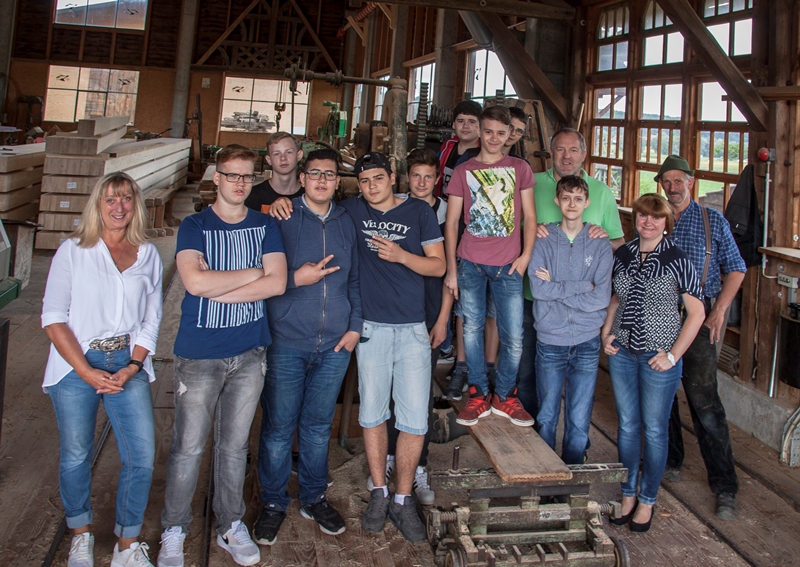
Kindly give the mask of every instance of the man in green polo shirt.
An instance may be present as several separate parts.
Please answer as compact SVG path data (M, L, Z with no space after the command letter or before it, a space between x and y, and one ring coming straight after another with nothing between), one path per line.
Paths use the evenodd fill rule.
M570 175L579 175L587 182L589 189L589 198L590 204L583 213L583 221L596 225L589 232L590 237L610 237L613 251L624 243L624 235L614 195L608 186L592 177L582 167L587 152L585 139L581 133L571 128L563 128L554 134L551 140L550 150L553 158L553 169L535 174L534 195L538 221L540 225L537 238L547 237L543 234L543 225L547 223L559 222L562 217L561 211L556 202L556 184L562 177ZM526 410L533 415L538 414L538 400L536 392L535 364L536 342L536 334L533 326L532 297L527 276L524 283L523 351L518 373L518 399Z

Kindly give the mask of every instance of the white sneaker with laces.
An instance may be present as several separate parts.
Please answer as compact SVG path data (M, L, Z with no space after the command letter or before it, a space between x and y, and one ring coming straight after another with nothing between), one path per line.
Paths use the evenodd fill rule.
M430 487L428 473L424 467L418 466L416 470L413 486L416 496L420 504L428 506L433 505L435 501L435 493Z
M94 536L88 531L83 533L74 535L72 539L67 563L67 567L94 567L93 553L94 541Z
M161 546L157 561L157 567L184 567L184 555L183 546L186 535L180 526L173 526L163 531L161 539Z
M395 468L395 455L387 455L385 473L385 485L388 485L390 479L394 472ZM375 487L371 475L368 477L367 486L370 493Z
M260 551L258 547L252 540L246 526L240 521L235 521L224 535L217 534L217 545L229 552L235 562L240 565L246 566L253 565L260 562Z
M147 551L149 547L146 543L134 542L128 549L120 551L117 543L114 548L111 564L111 567L154 567L150 561Z

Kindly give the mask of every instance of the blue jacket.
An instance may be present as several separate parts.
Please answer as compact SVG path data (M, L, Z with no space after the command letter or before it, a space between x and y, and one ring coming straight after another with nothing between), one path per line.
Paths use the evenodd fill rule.
M332 208L324 222L305 205L302 196L292 200L294 212L290 219L277 221L284 241L288 272L286 293L267 300L269 325L274 343L309 352L322 351L335 347L343 335L349 331L361 332L362 321L355 225L343 208L332 202ZM325 267L339 266L339 270L329 274L315 284L298 287L294 282L295 271L308 262L316 263L332 253L333 258Z
M587 341L599 335L611 297L611 280L613 264L613 256L610 241L606 238L588 238L589 223L585 223L582 230L571 243L559 226L555 223L547 225L549 236L536 240L528 271L533 299L534 326L537 332L537 340L549 345L574 346ZM547 282L538 278L535 273L540 266L549 270L551 281Z

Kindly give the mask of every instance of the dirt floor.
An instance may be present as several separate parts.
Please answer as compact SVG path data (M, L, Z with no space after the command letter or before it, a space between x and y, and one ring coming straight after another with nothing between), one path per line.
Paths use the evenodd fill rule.
M734 428L735 453L743 468L738 469L741 486L739 520L722 523L713 516L714 499L706 484L705 471L694 438L686 432L687 458L682 482L662 486L653 527L648 534L631 534L628 529L605 525L605 533L625 541L630 551L632 566L797 566L800 546L796 533L800 520L800 474L779 463L775 453ZM0 449L0 508L6 512L0 519L0 566L39 566L50 553L54 565L65 565L70 540L59 533L63 515L57 485L58 453L57 430L49 398L41 392L41 381L50 343L40 326L41 298L52 252L36 252L30 286L0 314L10 320L11 326ZM262 566L354 567L359 566L405 567L434 565L434 555L429 543L408 544L389 522L383 534L362 533L359 522L369 496L366 486L368 473L361 438L351 429L350 452L331 439L330 465L334 482L327 495L346 520L348 530L338 536L323 535L314 523L301 517L295 500L274 546L262 548ZM143 534L155 563L159 542L166 460L172 432L171 391L172 347L179 320L183 286L176 277L167 290L157 356L158 381L154 385L157 437L156 469ZM114 437L111 433L95 465L93 495L96 566L108 567L113 544L114 500L119 467ZM208 491L210 450L206 452L194 501L195 518L186 544L187 566L201 566L205 554L211 566L234 566L227 554L206 538L203 530ZM616 416L608 377L601 371L597 389L589 458L593 463L616 462ZM471 437L466 436L444 444L431 444L429 465L432 470L449 470L455 445L460 446L460 468L488 469L488 460ZM251 467L246 484L248 511L245 521L251 526L259 507L255 474ZM446 509L469 502L467 491L437 491L436 506ZM590 496L599 502L620 498L617 485L593 485ZM157 239L168 275L173 269L174 237ZM191 194L180 192L175 210L191 213ZM107 420L101 409L98 424L98 438ZM258 417L253 430L253 452L255 456ZM290 493L297 494L295 479L291 480ZM684 423L691 423L684 406Z

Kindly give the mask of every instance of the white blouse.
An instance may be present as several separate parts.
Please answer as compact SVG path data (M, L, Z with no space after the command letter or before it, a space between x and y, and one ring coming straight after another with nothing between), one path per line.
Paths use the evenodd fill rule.
M92 248L80 248L75 239L67 239L58 249L52 260L43 301L42 327L57 323L66 323L74 334L85 353L92 340L131 334L130 352L138 344L149 352L143 363L151 382L155 380L151 355L155 352L162 311L162 262L156 247L148 242L140 244L136 262L120 274L105 243L101 240ZM73 369L52 344L44 377L43 389L56 384Z

